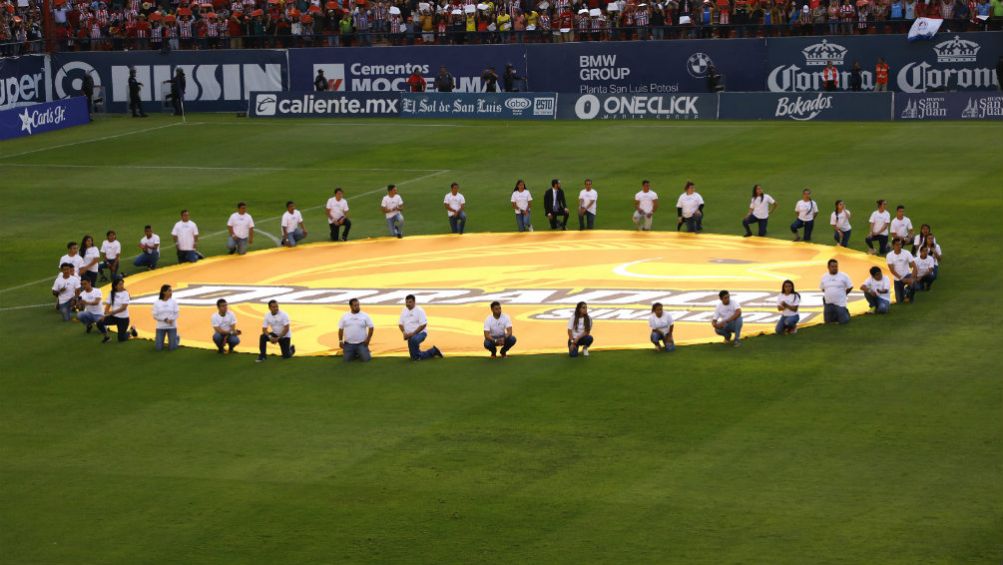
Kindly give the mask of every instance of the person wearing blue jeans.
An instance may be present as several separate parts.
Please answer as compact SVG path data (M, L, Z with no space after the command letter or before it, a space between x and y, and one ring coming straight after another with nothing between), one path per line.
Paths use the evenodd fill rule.
M484 348L488 350L493 358L499 354L503 358L507 356L507 352L516 344L516 339L513 334L513 329L511 321L507 315L503 313L500 302L495 301L490 304L491 313L486 319L484 325Z
M736 347L740 346L740 336L743 323L741 306L738 301L730 298L730 294L727 290L723 290L719 292L720 301L715 309L711 323L714 329L715 333L724 337L724 344L730 343Z
M177 331L177 320L180 312L178 304L172 297L172 287L166 284L161 287L158 298L152 305L152 316L156 322L155 337L155 349L160 352L163 348L165 338L167 339L168 349L173 351L179 347L179 339Z
M199 231L196 223L190 220L190 212L186 209L181 211L181 220L176 223L171 232L176 248L178 263L194 262L198 261L200 257L197 251Z
M259 355L255 362L263 362L267 360L267 347L269 343L279 345L282 358L288 359L295 355L296 348L291 342L292 335L290 318L286 313L281 311L276 300L270 300L268 303L269 313L263 318L261 334L259 338Z
M60 273L56 278L53 284L52 291L52 295L57 298L57 308L61 315L64 321L72 321L72 312L77 302L77 293L81 287L81 281L79 276L73 274L73 265L69 263L62 263L60 266Z
M154 234L151 226L147 224L144 228L144 236L140 241L139 245L141 252L135 259L133 263L135 267L145 267L151 270L156 269L158 263L160 258L160 239L158 235Z
M584 184L584 188L579 192L578 205L579 229L582 230L586 229L590 230L594 229L597 208L596 204L597 200L597 191L592 188L592 179L585 179Z
M799 293L796 292L793 281L789 280L785 280L782 284L782 288L777 300L777 310L781 313L775 328L775 333L779 335L793 334L797 332L797 324L800 319L798 312L801 298Z
M450 192L445 195L443 204L447 212L451 233L463 235L467 218L465 211L465 198L459 191L459 183L453 182L450 187Z
M224 354L224 347L226 346L228 352L232 353L236 346L240 344L240 338L241 332L237 327L237 319L233 312L228 310L228 304L226 300L222 298L216 301L217 311L211 318L211 322L214 332L212 338L217 348L219 354Z
M572 357L578 357L580 347L583 356L589 357L589 348L595 340L591 334L592 324L591 318L588 314L587 306L586 302L579 302L576 306L575 311L569 320L567 332L568 332L568 341L569 355Z
M227 247L229 254L234 254L243 255L247 253L249 245L253 245L254 233L254 222L252 216L247 213L247 207L245 202L239 202L237 205L237 211L231 214L227 222L228 236L226 247Z
M750 224L757 224L758 228L757 235L760 237L765 237L767 233L768 217L776 209L776 201L769 195L764 192L761 186L757 184L752 188L752 196L747 214L742 221L743 228L745 229L745 237L750 237L753 235L750 229Z
M124 342L139 335L136 329L130 325L130 316L128 308L131 298L125 287L124 278L120 276L113 280L111 290L105 304L104 314L101 319L96 322L96 326L104 336L102 344L111 340L106 327L112 324L116 326L118 342Z
M814 226L815 219L819 212L818 206L811 198L811 190L806 188L802 193L802 199L797 202L794 209L796 218L790 227L795 236L794 241L803 241L810 242ZM804 232L803 238L798 232L803 228Z
M343 315L339 322L338 338L339 344L343 351L344 361L349 362L357 358L363 362L368 362L371 358L369 347L374 331L374 325L372 319L362 311L358 300L354 298L349 301L350 312Z
M870 234L865 238L865 242L868 247L868 253L873 254L885 255L888 251L889 231L891 216L887 209L887 205L886 200L877 200L877 208L870 216L869 220ZM876 252L872 246L875 241L879 243L879 248Z
M846 207L842 200L835 201L835 208L830 217L830 224L834 231L834 239L838 246L847 247L850 239L852 227L850 223L851 213Z
M408 346L410 358L415 361L430 359L436 357L443 357L440 351L434 344L429 350L421 351L420 346L427 336L427 318L422 308L416 306L416 300L414 295L407 295L405 299L405 306L399 317L399 328Z
M902 249L903 243L901 239L897 238L893 240L892 251L886 255L886 261L893 278L893 282L897 304L910 302L914 299L917 276L917 269L914 257L909 251Z
M289 200L286 204L286 212L284 212L281 219L282 239L282 244L288 247L295 247L298 242L306 238L308 234L300 211L296 209L295 202Z
M516 184L511 196L511 203L514 211L518 232L533 231L531 220L531 207L532 197L524 182L520 178Z
M860 286L871 309L871 312L877 314L885 314L889 312L890 306L890 287L888 277L884 276L882 271L879 267L875 266L869 270L871 277Z
M665 311L661 303L657 302L652 305L652 312L649 318L649 326L651 330L650 339L658 351L674 351L675 347L673 337L674 321L671 315Z
M77 315L78 321L85 326L86 332L90 333L93 327L103 316L103 309L101 305L102 293L99 289L95 288L89 279L82 279L80 291L77 304L80 309Z
M404 218L401 212L404 206L404 202L397 189L396 185L390 184L387 188L387 195L382 198L381 205L381 209L384 213L390 235L399 239L403 237Z
M833 323L844 324L850 322L850 316L847 307L847 297L853 288L852 282L846 274L839 272L838 263L835 259L830 259L827 264L827 272L821 279L819 288L823 293L823 319L826 324Z

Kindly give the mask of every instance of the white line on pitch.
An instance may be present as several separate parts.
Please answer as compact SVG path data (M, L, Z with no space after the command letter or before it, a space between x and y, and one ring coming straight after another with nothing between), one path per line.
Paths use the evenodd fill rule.
M170 170L219 171L274 171L278 172L285 171L301 171L305 172L320 171L349 171L372 172L391 172L395 171L410 172L437 172L439 169L399 169L377 168L310 168L306 169L299 167L248 167L232 166L220 167L176 165L125 165L109 164L105 165L97 164L56 164L34 163L6 163L0 162L0 167L49 168L84 169Z
M0 308L0 312L39 308L44 307L53 307L55 303L49 302L51 303L40 304L26 305Z
M68 147L114 139L136 134L154 131L179 125L179 122L137 130L106 136L46 147L0 156L0 159L6 159Z

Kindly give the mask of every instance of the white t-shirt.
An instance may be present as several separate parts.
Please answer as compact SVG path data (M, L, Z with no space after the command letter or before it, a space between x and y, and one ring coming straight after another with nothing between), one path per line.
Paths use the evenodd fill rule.
M832 304L838 306L845 307L847 302L847 291L852 288L852 282L848 276L844 273L840 272L834 275L827 272L821 279L820 288L823 292L823 297L826 304Z
M95 247L90 247L84 252L81 267L87 267L86 271L96 273L99 271L100 255L100 251Z
M71 300L76 294L76 290L80 288L80 278L74 274L65 279L61 273L55 280L52 289L53 291L58 293L58 303L63 304Z
M506 329L513 327L510 318L505 314L503 313L496 319L493 314L489 315L486 319L484 325L484 331L487 331L492 338L500 338L506 336Z
M903 239L908 238L909 231L913 229L911 221L908 217L904 216L901 220L896 217L891 220L890 227L891 234L895 237Z
M813 200L805 201L802 199L797 202L794 209L797 215L798 219L805 222L814 220L815 217L818 213L818 206Z
M862 285L862 289L865 289L878 295L879 298L890 303L890 290L891 286L889 277L882 276L881 280L877 280L871 277Z
M593 189L587 191L582 189L579 194L579 206L588 203L590 204L586 207L586 211L592 214L596 214L596 207L598 195L597 191Z
M291 233L295 231L303 221L302 215L299 210L294 209L292 213L288 211L284 212L281 219L281 227L285 229L285 233Z
M917 268L918 277L922 277L932 272L936 264L934 257L928 253L926 258L924 259L919 256L914 257L914 261Z
M677 200L676 207L682 209L682 214L684 218L691 218L699 209L700 205L704 205L704 201L699 193L695 192L691 194L683 192Z
M109 298L105 300L105 304L111 305L111 312L125 305L125 309L118 313L113 315L118 318L129 318L130 316L128 306L130 303L130 296L128 291L120 291L116 292L111 292ZM114 304L111 304L111 295L114 295Z
M848 210L844 209L844 211L838 215L835 211L830 214L830 224L843 233L851 230L850 220L851 214Z
M572 333L572 339L576 340L585 335L586 331L586 325L584 317L579 318L577 326L575 323L575 318L573 314L569 319L567 327Z
M375 328L372 319L365 313L360 311L358 314L350 312L343 315L339 322L339 329L343 329L343 339L345 343L353 344L357 344L365 342L367 338L369 328Z
M75 275L79 274L79 270L85 263L83 259L78 252L76 255L71 256L67 254L62 256L59 261L57 268L61 269L61 265L65 263L70 263L73 267L73 274Z
M387 195L382 198L381 207L392 211L384 213L386 218L392 218L399 213L399 209L404 205L401 195L396 193L393 197Z
M269 311L263 318L262 328L270 328L269 331L277 335L280 335L285 326L290 326L288 333L281 337L292 338L292 330L289 317L286 313L280 310L277 314L273 314Z
M199 235L198 228L194 221L178 221L174 226L171 233L177 240L177 249L181 251L190 251L194 250L195 242L195 237Z
M741 306L739 302L732 297L727 305L720 301L718 303L715 308L713 320L717 321L722 321L729 320Z
M114 241L105 240L101 245L100 252L105 255L106 260L111 261L115 260L121 253L121 242L117 239Z
M653 313L649 315L649 325L650 329L659 331L663 334L667 334L670 328L674 323L672 316L667 312L663 310L663 314L660 318Z
M647 214L653 213L654 209L654 203L658 198L657 193L652 190L646 191L641 190L635 194L634 199L637 203L637 207L642 213Z
M895 280L901 280L903 277L911 274L911 270L909 263L914 262L914 258L909 251L902 249L898 254L891 250L886 256L886 261L890 269Z
M255 227L253 219L251 215L247 213L241 214L238 212L233 212L230 216L227 222L227 226L232 228L233 236L238 239L245 239L249 238L250 229Z
M891 218L890 214L887 210L883 212L876 210L870 215L869 222L873 224L872 233L874 234L887 236L889 232L889 226Z
M516 213L520 211L524 212L529 209L529 203L532 199L529 189L525 189L521 191L516 190L512 192L511 198L511 202L515 203L517 208Z
M425 313L421 307L415 306L413 309L403 308L399 318L399 324L404 326L404 331L409 334L414 333L417 328L423 325L427 325L427 318Z
M160 240L159 236L155 234L151 234L151 235L148 239L144 234L144 237L140 239L140 245L147 247L146 253L152 253L155 251L159 251Z
M798 315L798 312L790 309L790 307L795 307L800 305L800 299L797 294L792 293L788 295L782 293L778 295L777 304L779 306L783 306L784 308L781 312L781 316L791 316Z
M342 197L339 201L336 197L332 197L327 200L326 209L329 213L328 222L332 224L344 217L349 210L348 200Z
M154 302L152 308L152 316L156 322L156 329L175 329L177 326L176 322L179 315L179 308L177 302L172 298L165 301L159 299ZM165 320L170 320L173 322L169 323Z
M775 203L775 201L769 194L764 194L762 198L752 198L750 202L750 208L753 210L752 215L758 219L767 219L769 215L769 207Z
M444 196L444 204L449 205L449 210L447 210L447 216L452 217L461 210L461 208L465 203L465 197L458 191L454 196L451 191Z
M79 295L79 297L84 303L83 311L87 313L98 316L103 315L103 309L101 302L103 295L100 289L91 287L93 288L89 291L82 291ZM87 303L96 302L97 303L91 304Z
M228 309L226 315L222 316L217 312L212 315L211 320L211 324L213 328L219 328L226 332L232 332L237 323L237 319L234 313Z

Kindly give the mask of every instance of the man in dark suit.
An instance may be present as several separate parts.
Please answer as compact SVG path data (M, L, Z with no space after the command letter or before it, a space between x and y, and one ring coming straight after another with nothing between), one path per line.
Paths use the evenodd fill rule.
M544 197L544 209L552 229L558 229L558 218L563 218L560 224L560 229L565 230L570 215L565 198L564 192L558 179L551 180L551 188L546 191Z

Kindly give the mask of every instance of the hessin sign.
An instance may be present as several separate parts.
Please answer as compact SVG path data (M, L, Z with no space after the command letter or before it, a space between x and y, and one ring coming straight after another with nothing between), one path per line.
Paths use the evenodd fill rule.
M822 120L889 120L891 116L892 93L824 93L820 92L803 94L791 93L720 93L719 119L751 120L792 120L799 121Z
M441 118L445 117L464 118L478 118L552 120L556 118L558 94L552 93L403 93L401 117L418 117Z
M87 111L86 99L82 97L75 97L70 99L42 103L0 111L0 140L31 136L41 133L89 123L89 117Z
M400 112L400 93L350 93L328 92L256 92L251 94L248 106L248 116L253 117L357 117L361 116L376 117L398 116Z
M955 93L898 94L895 99L895 120L1003 120L1003 94Z
M578 119L582 120L603 119L715 119L717 111L717 94L669 95L600 95L587 94L579 96L561 95L558 113L558 119Z

